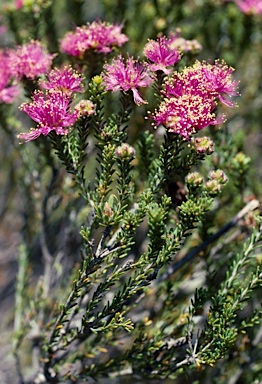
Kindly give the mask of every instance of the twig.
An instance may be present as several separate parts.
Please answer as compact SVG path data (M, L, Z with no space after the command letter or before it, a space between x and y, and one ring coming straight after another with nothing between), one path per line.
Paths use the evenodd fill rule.
M184 257L179 261L169 268L167 272L160 276L161 280L165 280L169 276L181 268L185 264L191 260L199 253L209 245L215 241L232 228L236 226L241 219L248 213L253 211L259 207L259 201L255 199L251 201L241 210L227 223L219 230L211 236L198 246L192 250Z

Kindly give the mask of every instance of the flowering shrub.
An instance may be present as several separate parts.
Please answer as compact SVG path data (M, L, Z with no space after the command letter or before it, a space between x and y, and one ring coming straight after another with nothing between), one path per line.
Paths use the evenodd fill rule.
M94 380L111 383L144 382L151 380L203 383L218 379L222 383L234 376L234 369L252 350L253 383L261 365L256 355L256 333L262 315L258 291L261 286L261 218L257 190L249 179L251 158L244 153L244 138L232 133L236 120L241 76L221 57L205 57L205 42L183 38L181 29L164 25L161 10L169 5L168 1L158 9L158 2L121 5L118 10L127 25L99 20L81 24L77 18L70 23L77 25L74 30L58 35L50 16L56 8L52 2L17 1L3 7L11 43L1 49L0 88L1 131L14 156L12 164L19 196L15 199L21 221L17 261L12 347L16 375L21 383L81 383ZM159 13L155 27L164 29L136 41L130 27L129 12L145 4ZM73 1L70 9L79 15L80 3ZM109 2L103 2L108 18L113 9ZM185 15L189 13L186 2L178 8ZM137 29L144 30L143 20L138 23ZM22 29L21 19L29 28ZM202 48L202 57L197 57Z

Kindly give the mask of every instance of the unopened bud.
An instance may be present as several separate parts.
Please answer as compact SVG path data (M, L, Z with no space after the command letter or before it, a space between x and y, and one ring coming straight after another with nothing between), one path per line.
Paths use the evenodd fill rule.
M81 100L75 107L75 111L78 113L79 117L83 116L87 116L92 115L95 113L95 106L92 101L88 100Z
M203 185L204 180L200 173L198 172L192 172L187 175L185 179L186 183L189 188L198 188Z
M214 196L221 192L222 186L219 182L218 180L214 179L215 180L210 180L205 183L205 188L209 195Z
M109 204L107 203L109 202L105 202L103 214L104 214L104 217L111 218L113 215L113 211Z
M202 154L210 155L211 154L214 152L214 142L209 137L205 136L204 137L200 137L193 139L192 138L192 143L197 153Z
M251 158L243 153L244 152L239 152L232 160L232 167L237 171L240 173L243 173L248 170L249 166L251 162Z
M102 76L98 75L95 75L92 79L93 82L97 85L99 85L103 83L103 79Z
M122 146L118 146L115 151L117 157L124 160L125 159L130 159L134 157L135 155L135 149L133 147L126 143L124 143L120 145Z
M219 170L209 172L208 176L209 180L216 180L221 184L226 184L228 182L228 178L225 173L221 170L217 169Z

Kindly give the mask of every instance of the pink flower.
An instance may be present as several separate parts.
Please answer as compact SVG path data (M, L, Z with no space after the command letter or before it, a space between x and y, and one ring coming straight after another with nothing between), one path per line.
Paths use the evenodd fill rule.
M218 98L221 102L230 107L234 106L234 102L229 99L233 96L237 96L238 94L237 89L239 82L232 79L232 74L234 70L232 67L228 67L224 62L220 63L217 60L214 65L205 62L201 63L196 61L195 68L201 67L201 71L204 76L204 81L206 90L216 98Z
M24 0L15 0L15 4L14 5L16 10L18 10L22 8L23 6L24 8Z
M60 51L72 56L81 57L87 49L89 49L88 43L88 39L86 29L86 27L77 27L75 31L76 32L68 32L63 38L60 43Z
M230 107L235 105L229 98L238 94L237 89L238 82L234 81L231 77L233 69L228 67L224 62L220 63L217 61L213 65L205 62L201 63L198 61L191 67L185 68L182 73L175 72L170 79L166 82L164 91L165 99L160 105L159 110L152 116L157 126L162 124L170 131L179 134L189 140L192 134L210 125L221 124L224 120L224 116L217 118L215 112L216 107L219 101Z
M196 63L191 67L186 68L182 73L175 73L170 81L167 82L164 93L167 97L180 96L189 93L193 95L201 93L203 97L211 97L215 99L219 99L223 103L230 107L235 105L230 98L238 95L237 89L238 85L238 82L232 79L233 68L229 67L223 62L216 61L214 65L209 63L196 61Z
M248 14L254 14L252 15L258 14L262 14L262 0L234 0L234 1L242 12Z
M31 41L30 43L18 46L16 50L10 51L10 68L13 75L18 78L27 77L25 78L33 79L36 77L49 71L51 67L52 61L55 55L49 54L39 41Z
M47 76L48 80L42 81L39 83L42 88L49 90L59 90L66 94L70 95L74 92L82 92L82 87L81 83L83 79L80 74L75 71L69 66L64 66L64 68L60 69L57 68L51 71Z
M19 88L17 85L13 85L12 82L12 78L10 68L10 62L9 55L5 52L0 50L0 102L8 103L12 103L17 96L19 92Z
M161 124L165 126L169 132L177 133L189 140L192 134L210 125L214 125L222 123L224 120L224 116L217 118L213 112L215 105L212 99L206 99L198 95L185 94L185 95L175 98L175 97L165 100L160 104L159 111L153 116L156 126Z
M56 92L49 92L45 95L42 91L36 91L33 97L33 103L23 103L20 107L20 109L29 115L38 125L36 129L31 129L30 133L22 133L17 136L26 141L34 140L42 134L45 136L49 134L53 130L59 135L64 135L68 133L68 127L72 126L76 122L78 115L76 111L72 113L70 112L71 102L70 97L58 91Z
M117 46L121 46L128 40L127 36L121 33L123 25L115 25L99 21L94 22L81 27L77 27L74 32L69 32L65 35L61 41L60 46L61 51L70 55L80 57L88 50L93 50L98 52L107 53L112 51L113 47Z
M0 88L0 103L1 101L7 104L9 104L13 102L16 98L20 92L20 90L18 86L17 85L13 85L13 86L6 87L2 89Z
M125 63L123 58L120 54L117 58L113 59L112 63L104 65L105 72L103 75L106 90L110 90L115 91L121 90L125 92L131 90L133 94L134 101L137 105L147 103L142 98L137 89L139 87L146 87L150 85L153 81L148 68L143 64L136 61L132 58L128 57Z
M0 35L3 35L7 33L7 27L3 25L0 25Z
M180 60L180 56L179 52L175 49L170 49L170 41L166 37L162 36L163 37L159 37L157 41L151 40L147 43L144 49L144 54L148 60L150 60L149 68L153 71L159 71L157 70L163 71L167 75L171 73L173 69L168 69L166 68L172 66Z

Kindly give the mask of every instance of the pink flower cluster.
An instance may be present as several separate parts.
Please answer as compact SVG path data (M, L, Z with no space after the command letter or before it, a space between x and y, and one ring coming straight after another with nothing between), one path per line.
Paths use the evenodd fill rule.
M180 60L181 56L178 50L170 47L171 41L164 36L160 36L157 40L149 40L144 49L144 56L148 59L148 63L141 63L129 57L125 61L121 55L114 59L111 64L104 64L104 70L103 77L105 85L105 89L115 91L121 90L125 92L132 91L135 103L138 105L147 103L141 96L137 89L139 87L148 87L154 80L154 76L152 72L156 72L160 71L168 75L173 72L173 66Z
M54 54L49 54L44 46L38 41L33 41L28 43L18 47L14 50L9 50L9 60L10 70L13 75L17 78L21 78L25 77L29 79L33 79L40 75L45 73L49 71L51 67Z
M61 41L60 46L61 51L70 55L78 57L82 57L85 52L89 50L93 50L102 53L108 53L112 51L113 47L118 46L122 46L128 39L125 34L121 33L122 25L115 25L100 21L96 21L81 27L77 27L74 32L69 32L63 37Z
M74 124L77 119L77 113L73 112L73 113L70 112L71 100L61 92L50 92L45 94L41 91L36 91L33 97L33 103L23 103L20 108L23 111L29 115L34 121L38 123L38 127L35 129L32 128L29 133L21 133L17 137L25 141L29 141L38 138L41 134L45 136L49 134L53 129L59 135L64 135L68 133L68 127Z
M24 0L15 0L14 6L16 10L17 10L21 9L24 5Z
M234 1L239 8L243 13L250 14L254 14L252 15L258 14L262 14L262 0L234 0Z
M10 62L9 55L5 52L0 50L0 102L8 103L12 103L17 96L19 92L19 88L17 84L13 84L12 73L10 69Z
M20 109L29 115L37 124L37 128L33 128L27 133L21 133L17 137L25 141L33 140L37 138L41 135L47 136L52 130L58 135L64 135L68 133L68 129L76 122L79 116L79 111L75 109L76 110L71 111L72 103L72 97L75 92L81 92L82 88L81 83L82 77L78 74L70 67L67 66L61 69L55 69L51 71L47 77L47 80L40 82L42 88L46 89L46 92L40 91L36 91L32 97L33 101L28 103L23 103L20 107Z
M130 57L129 56L125 62L121 54L117 58L113 59L112 63L104 65L105 72L103 73L103 77L105 85L106 90L110 90L115 91L121 90L125 92L132 91L134 99L134 102L138 105L147 103L142 98L137 89L139 87L146 87L153 82L153 78L150 73L149 68L144 64L137 61Z
M170 45L172 42L162 35L157 41L151 40L148 42L144 48L144 54L149 61L149 67L153 72L158 71L163 71L167 76L171 73L173 69L168 67L174 66L180 59L180 54L178 50L174 48L172 49Z
M53 59L55 55L49 54L39 41L32 41L30 42L16 47L16 49L7 49L4 51L0 51L0 59L1 63L0 68L0 101L7 103L13 102L19 92L19 88L18 83L14 84L14 80L18 81L24 78L32 80L41 75L46 73L50 70Z
M215 110L219 101L230 107L235 106L230 97L238 95L237 88L239 82L232 80L232 76L233 69L229 67L223 62L216 62L212 64L197 61L192 67L187 68L181 73L174 73L172 77L166 83L163 93L165 97L153 117L156 126L164 125L168 131L176 133L185 137L188 141L192 134L210 125L221 124L224 120L224 116L216 117Z
M64 93L70 95L74 92L82 92L82 82L83 78L80 74L73 70L71 66L65 66L61 69L55 69L50 72L47 76L47 80L39 82L39 85L43 88L47 90L59 90Z

